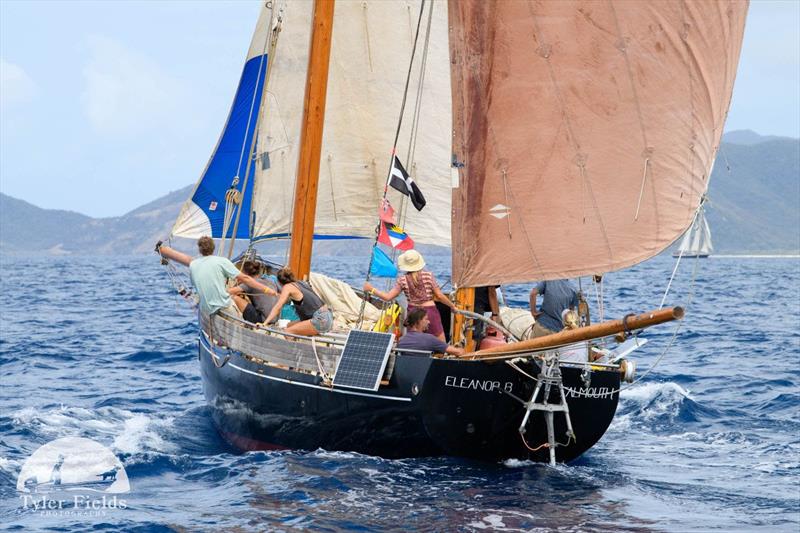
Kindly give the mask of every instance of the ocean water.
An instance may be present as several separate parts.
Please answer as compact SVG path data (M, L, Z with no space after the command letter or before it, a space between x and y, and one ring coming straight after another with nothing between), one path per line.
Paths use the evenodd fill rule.
M616 420L602 440L578 461L553 467L525 462L483 463L448 457L398 460L322 450L237 453L218 436L204 403L196 357L196 323L191 311L173 291L156 257L108 258L1 258L0 277L4 304L0 313L0 529L14 531L252 531L259 530L532 531L799 531L800 515L800 259L717 258L682 261L666 303L687 305L687 316L669 350L676 325L662 325L644 334L651 342L634 354L642 373L663 357L646 379L622 393ZM41 445L66 436L88 437L110 448L122 462L130 482L125 509L108 508L89 513L47 512L24 507L15 486L23 464ZM604 314L609 319L659 306L674 260L661 256L632 270L606 276ZM367 266L363 258L320 258L315 269L356 283ZM508 301L526 306L528 286L506 288ZM447 258L430 257L429 262L442 281L446 279Z

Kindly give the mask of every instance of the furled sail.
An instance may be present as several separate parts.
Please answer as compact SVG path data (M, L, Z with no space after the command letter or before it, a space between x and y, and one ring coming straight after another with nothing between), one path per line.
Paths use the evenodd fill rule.
M705 193L730 101L744 29L747 1L664 1L654 2L573 0L508 2L450 2L454 134L453 149L461 180L453 192L453 278L457 286L475 286L580 276L628 267L660 253L688 228Z
M236 232L235 238L247 238L250 234L249 216L252 193L252 176L246 185L245 180L251 147L261 103L267 65L266 44L272 10L264 6L261 11L247 56L231 110L218 142L192 195L182 208L171 232L173 236L195 238L205 235L228 238L233 236L234 222L237 216L241 217ZM226 224L226 195L232 187L239 191L240 203L230 203Z
M391 161L391 153L417 22L419 3L376 1L338 2L335 6L315 228L315 237L374 237L377 220L377 211ZM254 241L287 236L290 231L309 46L312 10L312 2L290 2L280 6L283 22L272 62L259 129L254 200ZM422 213L408 208L405 228L418 243L450 245L450 193L451 124L449 59L446 4L439 2L426 3L434 8L426 54L419 48L412 77L398 153L429 202ZM390 188L389 199L398 209L404 197ZM427 7L419 41L421 46L427 34ZM408 143L413 126L417 142ZM424 71L419 68L424 56L426 63Z

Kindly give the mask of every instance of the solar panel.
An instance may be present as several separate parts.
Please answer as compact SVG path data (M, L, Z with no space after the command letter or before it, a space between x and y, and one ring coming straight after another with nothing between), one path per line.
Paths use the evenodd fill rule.
M352 388L376 391L380 384L394 340L394 335L390 333L350 330L341 356L338 361L334 377L334 385Z

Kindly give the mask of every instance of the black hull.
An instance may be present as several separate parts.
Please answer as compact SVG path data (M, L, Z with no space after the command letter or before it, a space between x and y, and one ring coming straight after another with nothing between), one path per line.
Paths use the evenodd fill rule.
M235 352L219 353L220 358L230 354L230 360L220 369L215 365L205 338L201 335L199 353L204 392L218 427L227 440L240 449L318 449L350 451L390 458L449 455L488 460L514 458L547 461L550 453L545 446L531 452L517 432L526 410L518 398L528 401L536 384L506 364L398 355L390 383L376 392L326 387L317 376L265 365ZM604 392L617 390L621 380L617 371L592 371L589 386L585 383L582 369L562 366L564 385L569 389L567 398L576 441L556 448L556 460L566 462L580 456L601 438L613 419L618 401L618 393L602 396ZM542 412L533 412L526 431L527 445L535 449L547 441L546 426ZM563 414L555 413L555 440L567 443L567 431ZM529 362L517 365L529 374L538 375L538 367ZM558 402L554 392L549 401Z

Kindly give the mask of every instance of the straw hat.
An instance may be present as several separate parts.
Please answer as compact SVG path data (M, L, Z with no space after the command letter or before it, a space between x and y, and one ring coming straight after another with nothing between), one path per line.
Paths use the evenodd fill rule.
M416 272L422 270L425 266L425 261L421 254L415 250L412 249L400 255L397 262L400 269L409 272Z

